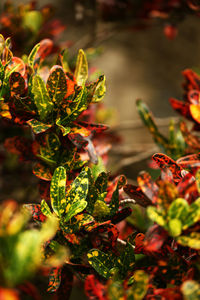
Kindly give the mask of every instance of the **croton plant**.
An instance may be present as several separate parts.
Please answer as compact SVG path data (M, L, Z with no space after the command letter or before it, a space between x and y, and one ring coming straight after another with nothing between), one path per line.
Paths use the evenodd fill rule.
M138 108L145 123L150 128L155 140L170 157L163 153L153 154L153 160L161 170L159 177L154 181L147 172L141 172L138 177L138 185L128 184L124 175L115 177L106 171L103 152L97 150L102 141L98 136L104 134L107 126L90 122L91 107L103 99L105 92L105 76L101 76L94 82L88 82L88 66L86 56L83 50L79 51L74 73L67 68L63 52L59 53L56 64L49 67L45 59L51 51L53 41L45 39L35 46L27 57L22 58L14 56L10 49L10 39L0 36L0 110L1 119L12 127L20 128L20 135L7 138L4 142L5 148L33 166L33 174L39 178L40 195L33 204L26 203L22 207L12 200L2 202L0 209L0 299L69 299L73 287L83 282L88 299L110 300L121 299L135 300L150 299L200 299L200 257L200 156L198 148L189 143L182 132L188 129L185 124L175 133L172 125L169 140L160 133L145 105L138 100ZM198 91L199 85L198 76L190 72L185 87L185 102L178 103L182 107L188 107L180 111L194 121L196 131L198 126Z

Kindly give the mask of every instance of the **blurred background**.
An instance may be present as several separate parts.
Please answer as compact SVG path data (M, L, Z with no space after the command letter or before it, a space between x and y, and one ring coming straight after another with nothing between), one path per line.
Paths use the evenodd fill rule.
M107 91L104 101L105 106L112 109L111 117L106 122L110 124L112 130L121 136L121 143L112 148L110 155L111 158L109 168L115 171L119 169L127 175L130 180L135 180L139 171L147 167L146 159L157 150L148 131L142 124L136 110L135 101L139 98L145 101L156 116L160 118L167 118L175 115L168 101L169 97L181 98L182 94L182 77L181 72L186 68L193 68L197 71L200 64L200 25L200 19L193 14L186 14L182 11L177 10L177 15L173 13L169 19L164 17L151 19L141 9L140 3L145 2L147 6L154 1L150 1L92 0L77 1L71 0L40 0L37 4L38 9L47 4L53 5L56 18L60 19L66 28L59 38L63 42L67 42L69 46L69 56L73 57L79 48L88 49L92 48L99 49L90 61L90 70L105 74L107 81ZM176 24L178 28L170 33L166 33L166 26ZM17 6L21 3L29 3L29 1L12 0ZM165 132L169 122L164 119L162 128ZM132 9L131 3L135 4L136 11ZM1 10L5 2L1 1ZM176 3L182 1L164 1Z

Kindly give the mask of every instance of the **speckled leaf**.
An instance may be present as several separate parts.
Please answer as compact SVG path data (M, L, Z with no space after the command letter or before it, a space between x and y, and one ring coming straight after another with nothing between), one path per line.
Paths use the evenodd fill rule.
M157 153L152 156L152 159L156 162L160 169L163 169L167 167L169 168L173 175L174 180L175 182L179 181L182 177L181 172L183 169L172 159L166 155L162 153Z
M148 288L149 277L147 273L146 273L142 270L136 270L133 276L134 280L133 285L127 291L127 300L143 300L147 292Z
M87 196L88 192L88 188L89 182L87 172L83 170L80 174L76 177L71 186L71 188L68 194L67 195L67 199L66 197L67 202L76 202L81 200L85 200Z
M107 187L108 183L108 174L104 172L103 172L99 174L95 182L95 186L99 194L100 192L100 194L106 192Z
M122 278L125 278L127 274L128 271L132 271L134 267L135 262L135 258L133 246L128 242L127 242L123 252L122 253L117 261L117 266L119 267L120 271L120 275L122 275Z
M87 86L89 101L89 102L96 103L100 102L103 98L104 97L106 92L105 77L104 75L101 75L96 82L92 83L91 84Z
M43 199L41 202L41 212L47 217L51 217L52 215L50 208L45 200Z
M30 53L28 57L28 62L29 66L33 68L36 55L40 47L40 43L36 44Z
M199 300L200 298L200 285L197 281L191 280L185 280L181 287L181 290L184 296L184 300Z
M150 219L155 222L161 226L165 226L166 225L166 221L163 215L159 212L158 211L155 207L151 206L147 207L147 214Z
M52 177L52 174L50 168L43 163L41 161L40 163L36 163L33 168L33 173L39 178L46 181L50 181Z
M196 173L196 177L195 175L196 179L196 184L199 194L200 192L200 169L198 169Z
M66 181L67 177L66 176L66 171L64 167L58 167L54 172L51 183L50 192L51 204L53 209L55 213L59 216L64 212L63 208L63 204L65 204L65 197Z
M89 251L87 255L88 259L88 261L97 272L103 277L107 279L111 276L111 269L114 267L113 262L110 258L110 255L103 252L97 249L93 249Z
M53 126L51 125L53 124L46 124L35 119L30 119L32 120L27 121L27 123L32 129L35 134L38 134L44 132Z
M79 199L78 199L72 203L67 204L65 211L65 222L67 222L74 216L81 212L86 208L87 204L87 202L86 201L81 199L80 197Z
M16 72L13 72L10 76L9 78L10 90L11 97L15 96L13 95L19 96L24 94L25 88L25 81L23 77L22 77L20 73Z
M73 100L72 101L73 106L71 105L68 107L56 122L57 125L61 125L64 127L68 127L69 123L76 120L81 113L82 112L87 109L88 105L87 96L87 92L85 87L83 87L78 90Z
M64 98L67 91L67 85L66 76L62 67L55 65L51 70L47 82L47 90L52 101L56 103L56 105L60 105L58 104L61 103Z
M52 111L53 109L53 103L50 98L49 96L44 82L39 75L35 75L33 79L32 93L34 94L34 101L37 107L38 112L40 116L41 120L46 120L46 119Z
M6 78L10 78L8 77L14 72L20 73L23 77L25 75L26 69L25 62L24 64L23 60L18 57L12 57L12 58L6 69L5 74Z
M184 221L183 229L185 230L187 228L191 226L197 222L200 221L200 198L197 199L190 205L189 212L187 216Z
M137 179L139 185L143 193L154 203L158 202L157 201L157 200L159 189L155 182L152 179L149 173L143 171L142 173L141 171Z
M192 232L190 235L186 236L183 235L178 237L177 239L176 237L176 241L183 246L189 247L193 249L200 250L200 233L198 232Z
M124 175L120 175L122 176L119 176L116 188L112 195L111 201L109 205L110 211L111 216L112 216L118 211L119 207L119 189L123 187L126 183L126 177Z
M61 280L61 274L62 268L60 267L56 267L58 268L53 268L50 270L49 279L49 283L47 291L50 292L54 292L59 288Z
M140 187L132 185L133 184L128 184L123 188L125 193L129 195L129 197L130 197L136 201L136 203L144 207L146 207L153 204L152 203L151 200L143 193Z
M61 222L61 227L63 231L67 234L72 232L75 233L79 231L87 225L93 222L94 222L94 218L90 215L85 213L81 213L76 215L70 220L66 226L66 224L64 221L63 225Z
M86 56L83 50L81 49L80 48L78 55L76 63L76 66L74 75L76 79L78 85L80 86L84 85L88 77L88 65Z
M175 218L180 219L183 224L184 222L184 221L187 216L189 212L189 206L188 202L184 199L183 198L179 198L175 200L174 200L170 206L168 212L168 216L170 219L174 219Z
M41 211L41 205L39 204L25 204L24 206L26 210L27 208L28 212L29 210L34 220L41 222L43 222L47 219L46 218Z

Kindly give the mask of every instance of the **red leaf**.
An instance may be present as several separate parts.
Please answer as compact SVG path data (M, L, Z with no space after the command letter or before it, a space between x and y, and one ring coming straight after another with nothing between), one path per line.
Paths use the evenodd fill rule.
M104 285L97 280L94 275L89 275L86 277L85 284L85 290L86 296L87 296L89 300L105 300L108 298L104 295L106 294L106 290Z
M143 193L140 187L132 185L133 184L128 184L123 188L125 193L129 195L129 197L133 198L136 202L138 204L144 207L146 207L150 205L152 205L152 201Z
M148 172L143 172L145 171L141 172L137 179L139 185L143 193L154 203L156 203L158 195L159 189L155 182L152 179Z
M165 169L167 167L172 172L173 176L175 182L179 181L182 177L181 172L183 170L181 166L180 166L172 159L166 155L161 153L157 153L152 156L152 159L154 159L158 165L160 169Z

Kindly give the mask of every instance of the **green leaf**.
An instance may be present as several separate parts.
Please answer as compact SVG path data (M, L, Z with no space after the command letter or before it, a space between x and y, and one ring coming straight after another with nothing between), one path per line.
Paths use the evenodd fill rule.
M181 288L182 294L183 292L184 300L199 300L200 298L200 284L197 282L193 280L187 280L182 284Z
M32 10L31 11L27 11L23 16L23 21L22 19L23 25L24 26L26 27L34 33L37 33L39 30L42 24L43 20L42 13L40 11Z
M52 101L50 99L44 82L39 75L35 75L33 78L32 92L34 95L34 101L38 110L39 115L42 121L46 120L49 115L52 111L54 106Z
M112 195L111 201L109 207L111 211L111 215L113 215L118 211L119 207L119 189L123 187L126 183L126 177L123 175L119 177L117 185L115 190Z
M174 200L170 206L168 212L168 217L171 219L180 219L183 224L184 224L184 221L187 216L189 212L189 206L188 202L184 199L183 198L179 198L175 200Z
M182 231L182 225L181 221L177 218L173 218L175 219L170 219L168 223L169 232L172 237L176 237L180 235Z
M41 201L41 212L47 217L52 217L52 213L48 205L44 199Z
M106 172L106 169L103 163L103 161L101 157L100 158L99 156L97 165L92 165L91 170L92 170L92 174L95 180L96 180L100 173L105 172Z
M96 200L95 205L94 203L93 216L98 219L102 219L109 215L110 213L110 209L106 204L104 201L100 200Z
M136 270L133 276L134 280L134 281L133 285L127 290L127 300L140 300L144 299L145 296L147 292L148 288L149 276L145 272L141 270Z
M58 167L54 172L52 179L50 188L50 192L51 204L54 211L58 216L62 216L61 215L64 211L63 206L65 205L66 183L67 176L66 175L66 171L64 167Z
M46 124L35 119L30 119L32 120L27 121L27 123L32 129L35 134L38 134L44 132L53 126L51 125L53 124Z
M77 83L79 86L83 86L85 83L88 77L88 65L86 56L83 50L81 49L80 48L78 55L76 63L76 66L74 75L76 79Z
M95 182L95 186L100 194L105 192L107 193L106 189L107 191L108 179L108 174L104 172L103 172L99 174Z
M93 103L97 103L101 101L103 98L106 92L105 80L105 76L103 75L101 76L100 76L97 82L97 84L93 95L92 98L91 102Z
M177 242L183 246L189 247L193 249L200 250L200 233L198 232L192 232L190 235L186 236L181 236L176 239Z
M68 203L65 210L65 222L67 222L74 216L81 212L85 209L87 205L87 201L81 199L77 201L72 203L73 204Z
M2 34L0 34L0 55L1 55L3 51L5 46L5 42L4 38Z
M153 119L152 113L149 110L146 104L141 101L142 100L137 100L136 105L141 118L145 125L146 126L147 126L153 137L155 141L159 146L160 147L166 149L168 148L168 140L161 134L160 133Z
M196 183L199 194L200 192L200 169L198 169L196 173L196 177L195 175L196 179Z
M83 170L75 179L72 184L69 193L68 193L66 198L67 202L74 202L82 200L85 200L87 196L88 192L88 184L89 186L88 176L87 172Z
M97 272L103 277L107 279L111 276L111 269L114 267L112 259L111 260L110 255L103 252L97 249L93 249L89 251L87 255L88 259L88 261Z
M28 63L31 68L35 67L34 66L34 62L36 57L36 55L40 47L40 43L39 43L35 45L28 57Z
M47 89L50 97L52 101L56 103L56 105L59 105L61 103L65 96L67 92L67 85L66 76L62 67L56 65L56 66L53 67L47 81Z
M150 219L155 222L159 225L164 227L166 225L166 221L162 214L159 212L158 211L155 207L151 206L147 207L147 214Z
M126 246L122 254L121 254L119 259L117 259L118 267L120 271L119 272L121 276L122 274L122 279L126 277L128 271L132 271L134 267L135 263L135 258L133 246L128 242L127 241Z
M183 228L184 230L191 226L197 222L200 221L200 198L199 198L195 200L190 206L188 215L184 221Z

